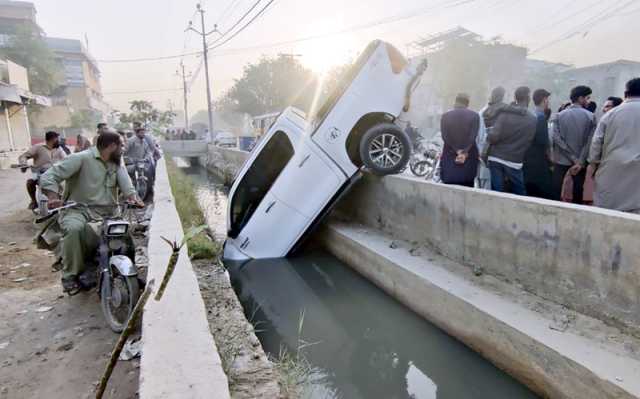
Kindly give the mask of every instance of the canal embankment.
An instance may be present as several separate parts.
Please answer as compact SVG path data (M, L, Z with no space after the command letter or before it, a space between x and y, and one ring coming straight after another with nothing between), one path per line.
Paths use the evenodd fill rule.
M210 331L205 308L196 277L186 247L183 247L171 280L161 301L150 300L145 307L142 325L142 333L144 345L140 368L140 398L229 398L228 380L224 372L215 342ZM166 269L172 251L163 238L180 241L184 235L182 225L175 206L175 200L172 194L165 162L160 161L157 166L155 188L155 208L150 225L148 255L149 261L148 280L161 281Z
M632 240L640 225L640 218L603 210L430 183L402 176L381 178L367 176L343 199L336 212L341 223L331 224L322 239L331 252L401 302L487 358L544 397L640 397L638 333L640 265L637 261L640 249ZM231 157L219 156L226 170L241 168L243 158L234 153ZM225 154L229 150L210 148L211 152ZM216 169L216 163L209 162L209 169Z

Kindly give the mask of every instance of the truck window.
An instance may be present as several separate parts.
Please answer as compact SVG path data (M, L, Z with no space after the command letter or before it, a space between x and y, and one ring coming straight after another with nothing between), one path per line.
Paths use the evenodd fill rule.
M364 66L380 44L380 41L373 41L368 46L354 63L349 68L340 79L338 83L327 97L323 104L319 107L311 119L313 120L312 124L314 131L312 135L316 132L315 131L321 124L339 100L349 87L360 71Z
M230 228L228 233L229 237L234 238L238 236L276 180L295 153L292 144L285 132L278 131L271 137L241 180L233 196L231 205Z

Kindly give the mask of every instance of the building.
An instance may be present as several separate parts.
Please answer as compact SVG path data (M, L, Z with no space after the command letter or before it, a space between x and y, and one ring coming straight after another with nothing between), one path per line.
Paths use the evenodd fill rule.
M0 168L5 168L16 161L18 155L31 146L31 133L27 105L42 106L49 106L50 102L48 98L34 94L30 92L27 70L23 67L8 60L0 60Z
M16 34L17 31L22 27L26 27L37 32L42 32L41 28L37 25L36 18L36 10L34 5L30 2L18 1L0 0L0 47L5 46L8 42L11 36Z
M34 126L43 131L50 127L54 127L66 131L67 135L76 134L79 127L74 125L73 116L78 113L86 113L96 120L103 120L112 112L109 106L103 99L100 77L100 71L96 62L81 41L73 39L56 38L46 37L45 40L48 46L54 53L60 65L62 73L61 84L52 95L53 106L44 112L40 113L34 121Z
M580 85L588 85L593 91L592 99L600 105L610 96L624 97L625 85L628 81L634 78L640 77L640 62L625 60L619 60L617 61L578 68L569 69L562 74L562 78L568 89ZM568 91L566 95L568 98Z
M456 94L463 92L471 97L471 108L478 110L486 104L491 88L501 85L511 94L521 84L527 68L527 48L501 42L498 38L486 40L479 35L460 27L455 29L428 36L410 44L410 48L414 51L412 62L417 63L426 58L429 66L413 96L413 106L408 116L415 126L419 128L422 136L428 139L439 131L441 115L452 108Z

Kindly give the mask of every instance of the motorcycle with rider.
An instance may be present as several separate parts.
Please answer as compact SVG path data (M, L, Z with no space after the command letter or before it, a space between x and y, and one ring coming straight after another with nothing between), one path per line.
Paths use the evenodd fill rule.
M131 205L143 208L144 204L139 198L125 168L122 164L122 140L115 131L106 131L98 137L96 146L82 152L73 154L53 166L40 177L41 189L48 199L48 206L52 211L41 220L47 222L38 239L39 244L54 250L62 265L62 286L65 293L73 295L98 285L98 290L107 322L114 331L121 330L136 303L140 289L135 262L135 249L130 238L130 227L120 213L121 209L120 194ZM63 196L58 195L63 181L65 185Z

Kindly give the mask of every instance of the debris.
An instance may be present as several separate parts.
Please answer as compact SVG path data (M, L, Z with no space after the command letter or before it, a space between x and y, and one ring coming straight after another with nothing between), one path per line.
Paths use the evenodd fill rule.
M70 350L73 349L74 346L73 341L70 341L66 343L57 348L56 351L61 352L65 352Z
M23 315L28 313L28 310L24 310L16 312L16 315Z
M624 378L619 377L615 377L616 381L621 382L625 381L622 379Z
M484 274L484 269L482 266L474 265L473 268L473 272L475 276L480 276Z
M53 306L42 306L38 308L37 307L36 312L41 313L49 312L49 311L53 310Z
M33 354L36 356L40 356L46 354L48 351L48 347L45 347L37 349L35 353Z
M10 242L6 245L10 246L14 246L18 244L15 242Z
M141 339L129 339L125 344L121 353L120 352L119 360L128 361L138 357L141 355L142 343Z
M4 349L8 347L9 343L7 340L6 342L4 342L0 343L0 349Z
M17 269L29 267L32 265L28 263L23 263L21 264L20 264L10 268L10 270L14 271L15 270L19 270Z
M26 277L20 277L22 278L13 279L12 281L16 283L18 283L23 282L28 280L28 278Z
M550 329L561 332L565 332L568 328L571 323L575 320L575 315L560 314L562 315L553 315L553 322L549 326Z
M8 392L8 388L7 387L3 387L0 389L0 393L5 394L9 393Z
M389 248L393 249L397 249L398 247L398 243L396 241L392 241L390 245L389 244Z

